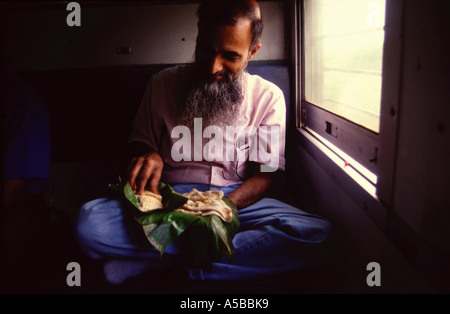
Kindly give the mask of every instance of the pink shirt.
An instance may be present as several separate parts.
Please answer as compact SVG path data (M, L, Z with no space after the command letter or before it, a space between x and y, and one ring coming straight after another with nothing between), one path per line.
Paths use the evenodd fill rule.
M265 171L284 170L285 130L286 111L283 93L277 86L255 75L243 73L244 99L241 108L241 119L237 125L220 129L211 127L202 132L201 128L190 131L186 127L177 125L176 116L175 90L177 67L170 67L153 76L148 85L134 122L130 142L139 141L145 143L153 150L159 152L165 163L161 181L171 184L180 183L199 183L220 186L228 186L242 183L246 177L245 174L249 160L263 165L260 170ZM201 119L196 120L195 125L202 125Z

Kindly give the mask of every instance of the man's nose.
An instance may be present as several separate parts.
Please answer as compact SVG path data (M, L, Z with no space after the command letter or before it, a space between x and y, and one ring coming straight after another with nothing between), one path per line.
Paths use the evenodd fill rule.
M221 55L216 55L211 62L210 69L210 73L213 75L217 74L215 73L220 73L222 72L224 68L222 60L223 59L219 56Z

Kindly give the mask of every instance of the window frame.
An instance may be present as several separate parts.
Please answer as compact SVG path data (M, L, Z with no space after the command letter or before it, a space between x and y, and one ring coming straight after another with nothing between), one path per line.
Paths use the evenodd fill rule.
M377 197L386 207L392 207L392 200L395 177L395 162L398 131L398 124L401 82L400 77L401 72L403 0L386 0L385 23L385 38L383 50L382 71L382 79L379 134L317 106L305 100L304 41L303 33L305 24L304 15L304 0L294 0L293 20L295 24L292 41L294 43L292 49L295 78L294 82L296 122L297 131L308 132L311 128L318 136L322 137L349 155L357 162L377 176L377 180L375 184Z

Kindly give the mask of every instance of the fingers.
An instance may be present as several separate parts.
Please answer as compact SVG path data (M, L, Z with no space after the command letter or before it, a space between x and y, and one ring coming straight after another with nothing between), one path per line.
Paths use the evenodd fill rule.
M154 172L158 173L157 172L157 168L155 164L147 159L144 159L144 161L136 181L136 194L140 195L143 192L148 180L152 177Z
M132 161L131 161L127 171L128 175L128 177L127 179L131 187L135 192L136 190L136 179L139 173L141 166L142 162L143 161L138 158L133 158Z
M158 172L154 172L153 176L151 177L150 184L150 191L157 194L160 194L159 191L158 185L160 180L162 171L156 171Z
M150 184L150 191L159 194L158 185L161 175L163 167L163 163L161 157L157 154L150 154L139 157L133 158L129 168L129 182L132 188L136 194L141 195L148 181Z

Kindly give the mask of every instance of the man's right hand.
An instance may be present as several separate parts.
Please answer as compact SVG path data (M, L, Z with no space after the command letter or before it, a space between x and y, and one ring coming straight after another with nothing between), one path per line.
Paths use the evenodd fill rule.
M164 164L162 159L160 155L156 152L152 152L138 157L133 157L128 168L128 181L137 195L141 195L148 181L150 187L150 191L154 193L159 194L158 186L161 176Z

